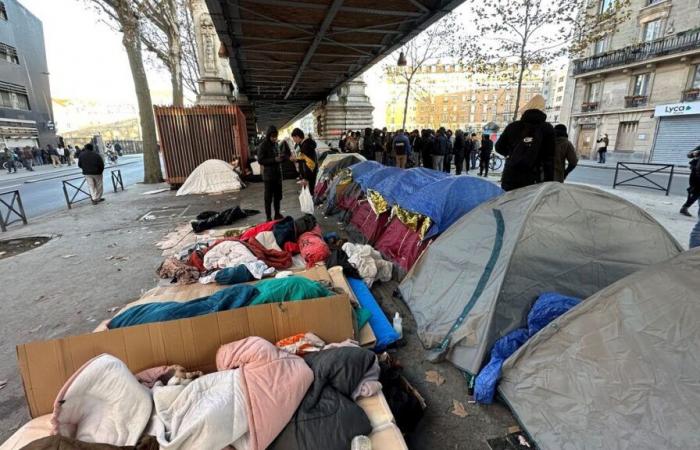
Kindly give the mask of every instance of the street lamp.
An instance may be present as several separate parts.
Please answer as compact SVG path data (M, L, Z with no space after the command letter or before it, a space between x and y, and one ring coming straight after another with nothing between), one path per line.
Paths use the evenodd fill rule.
M405 55L403 51L401 51L399 57L398 56L397 66L403 67L407 65L407 61Z

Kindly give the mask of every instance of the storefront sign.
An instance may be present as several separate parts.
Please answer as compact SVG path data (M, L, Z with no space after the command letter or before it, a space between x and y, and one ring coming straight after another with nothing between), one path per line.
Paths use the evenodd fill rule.
M656 106L654 116L657 117L671 116L686 115L700 114L700 102L690 102L686 103L682 103L663 105Z

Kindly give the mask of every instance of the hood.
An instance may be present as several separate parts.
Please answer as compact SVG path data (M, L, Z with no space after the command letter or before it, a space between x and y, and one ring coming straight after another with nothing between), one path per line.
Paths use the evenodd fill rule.
M521 121L531 123L539 124L545 122L547 117L545 113L537 109L529 109L524 112L521 117Z

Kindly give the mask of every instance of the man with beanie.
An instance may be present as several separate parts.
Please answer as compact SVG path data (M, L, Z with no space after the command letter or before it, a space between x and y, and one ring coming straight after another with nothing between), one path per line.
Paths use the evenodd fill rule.
M577 165L578 159L574 146L568 138L567 127L563 124L559 124L554 127L555 135L554 173L554 181L563 182L566 178L574 169Z

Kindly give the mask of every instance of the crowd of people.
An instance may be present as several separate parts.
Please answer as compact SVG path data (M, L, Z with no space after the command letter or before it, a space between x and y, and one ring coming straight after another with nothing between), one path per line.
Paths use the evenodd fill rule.
M51 165L56 168L64 166L73 166L78 159L80 154L83 150L79 145L66 145L60 143L56 146L49 144L42 148L26 146L22 148L17 147L12 149L6 147L0 154L2 161L2 165L7 169L8 173L16 173L18 168L24 168L28 171L34 171L34 167L47 165ZM107 156L111 162L116 162L117 157L121 155L122 150L119 142L112 145L108 143L106 151Z

